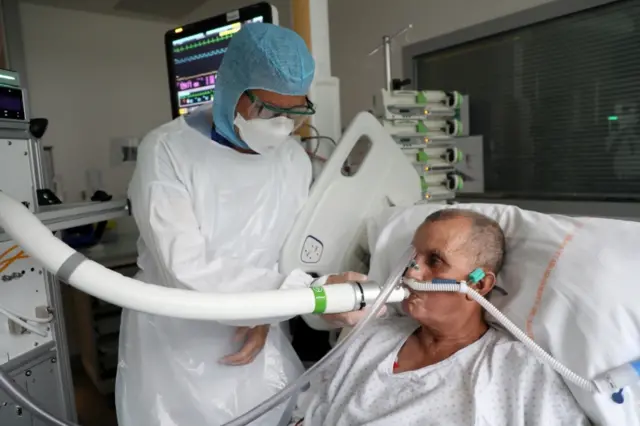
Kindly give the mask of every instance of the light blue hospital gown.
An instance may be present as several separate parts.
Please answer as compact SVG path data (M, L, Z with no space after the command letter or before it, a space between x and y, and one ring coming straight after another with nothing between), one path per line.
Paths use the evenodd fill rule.
M415 371L393 374L393 365L399 350L408 337L417 329L418 324L410 318L396 318L379 321L366 329L347 350L344 357L312 384L311 389L299 398L301 412L304 416L304 426L352 426L359 425L382 426L436 426L490 426L577 426L590 424L561 378L551 369L539 361L519 342L498 329L491 329L480 339L444 361Z

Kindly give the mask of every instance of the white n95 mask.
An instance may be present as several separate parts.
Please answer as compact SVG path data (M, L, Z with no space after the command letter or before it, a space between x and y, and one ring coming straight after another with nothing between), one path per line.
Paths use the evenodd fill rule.
M240 114L236 114L234 125L237 126L241 139L248 145L250 149L261 155L265 155L273 152L285 142L294 129L294 121L284 116L267 119L262 119L258 118L247 120Z

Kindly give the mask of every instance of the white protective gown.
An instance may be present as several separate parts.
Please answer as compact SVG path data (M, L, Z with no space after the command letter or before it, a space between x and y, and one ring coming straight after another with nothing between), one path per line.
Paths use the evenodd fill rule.
M245 292L278 289L286 278L276 270L281 248L299 210L307 198L311 179L311 165L306 153L295 140L289 139L272 157L242 154L213 141L188 125L182 117L156 129L146 136L139 148L138 164L128 191L133 213L140 232L138 265L142 271L138 278L145 282L206 292ZM268 398L302 373L303 367L280 326L272 326L264 349L251 364L244 366L225 366L218 362L223 356L237 352L244 342L234 342L235 327L218 323L183 320L125 311L122 320L116 393L119 426L215 426L229 421ZM258 425L275 425L282 414L282 406L254 423ZM308 285L312 277L299 273L287 277L288 285Z

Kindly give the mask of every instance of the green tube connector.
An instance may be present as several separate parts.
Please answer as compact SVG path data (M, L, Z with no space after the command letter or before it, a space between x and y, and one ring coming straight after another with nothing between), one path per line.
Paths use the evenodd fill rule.
M423 192L426 192L428 190L429 186L425 180L423 176L420 177L421 188Z
M426 163L429 159L429 157L427 153L421 150L416 154L416 161L420 163Z

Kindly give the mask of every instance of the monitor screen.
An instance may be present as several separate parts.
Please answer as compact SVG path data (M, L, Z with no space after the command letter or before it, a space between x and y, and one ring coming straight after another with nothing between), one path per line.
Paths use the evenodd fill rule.
M212 102L213 98L217 72L220 66L222 58L233 35L239 31L242 25L255 22L273 22L271 6L266 3L260 3L237 11L221 15L183 27L168 32L165 37L165 44L169 74L172 110L173 118L185 114L202 105Z

